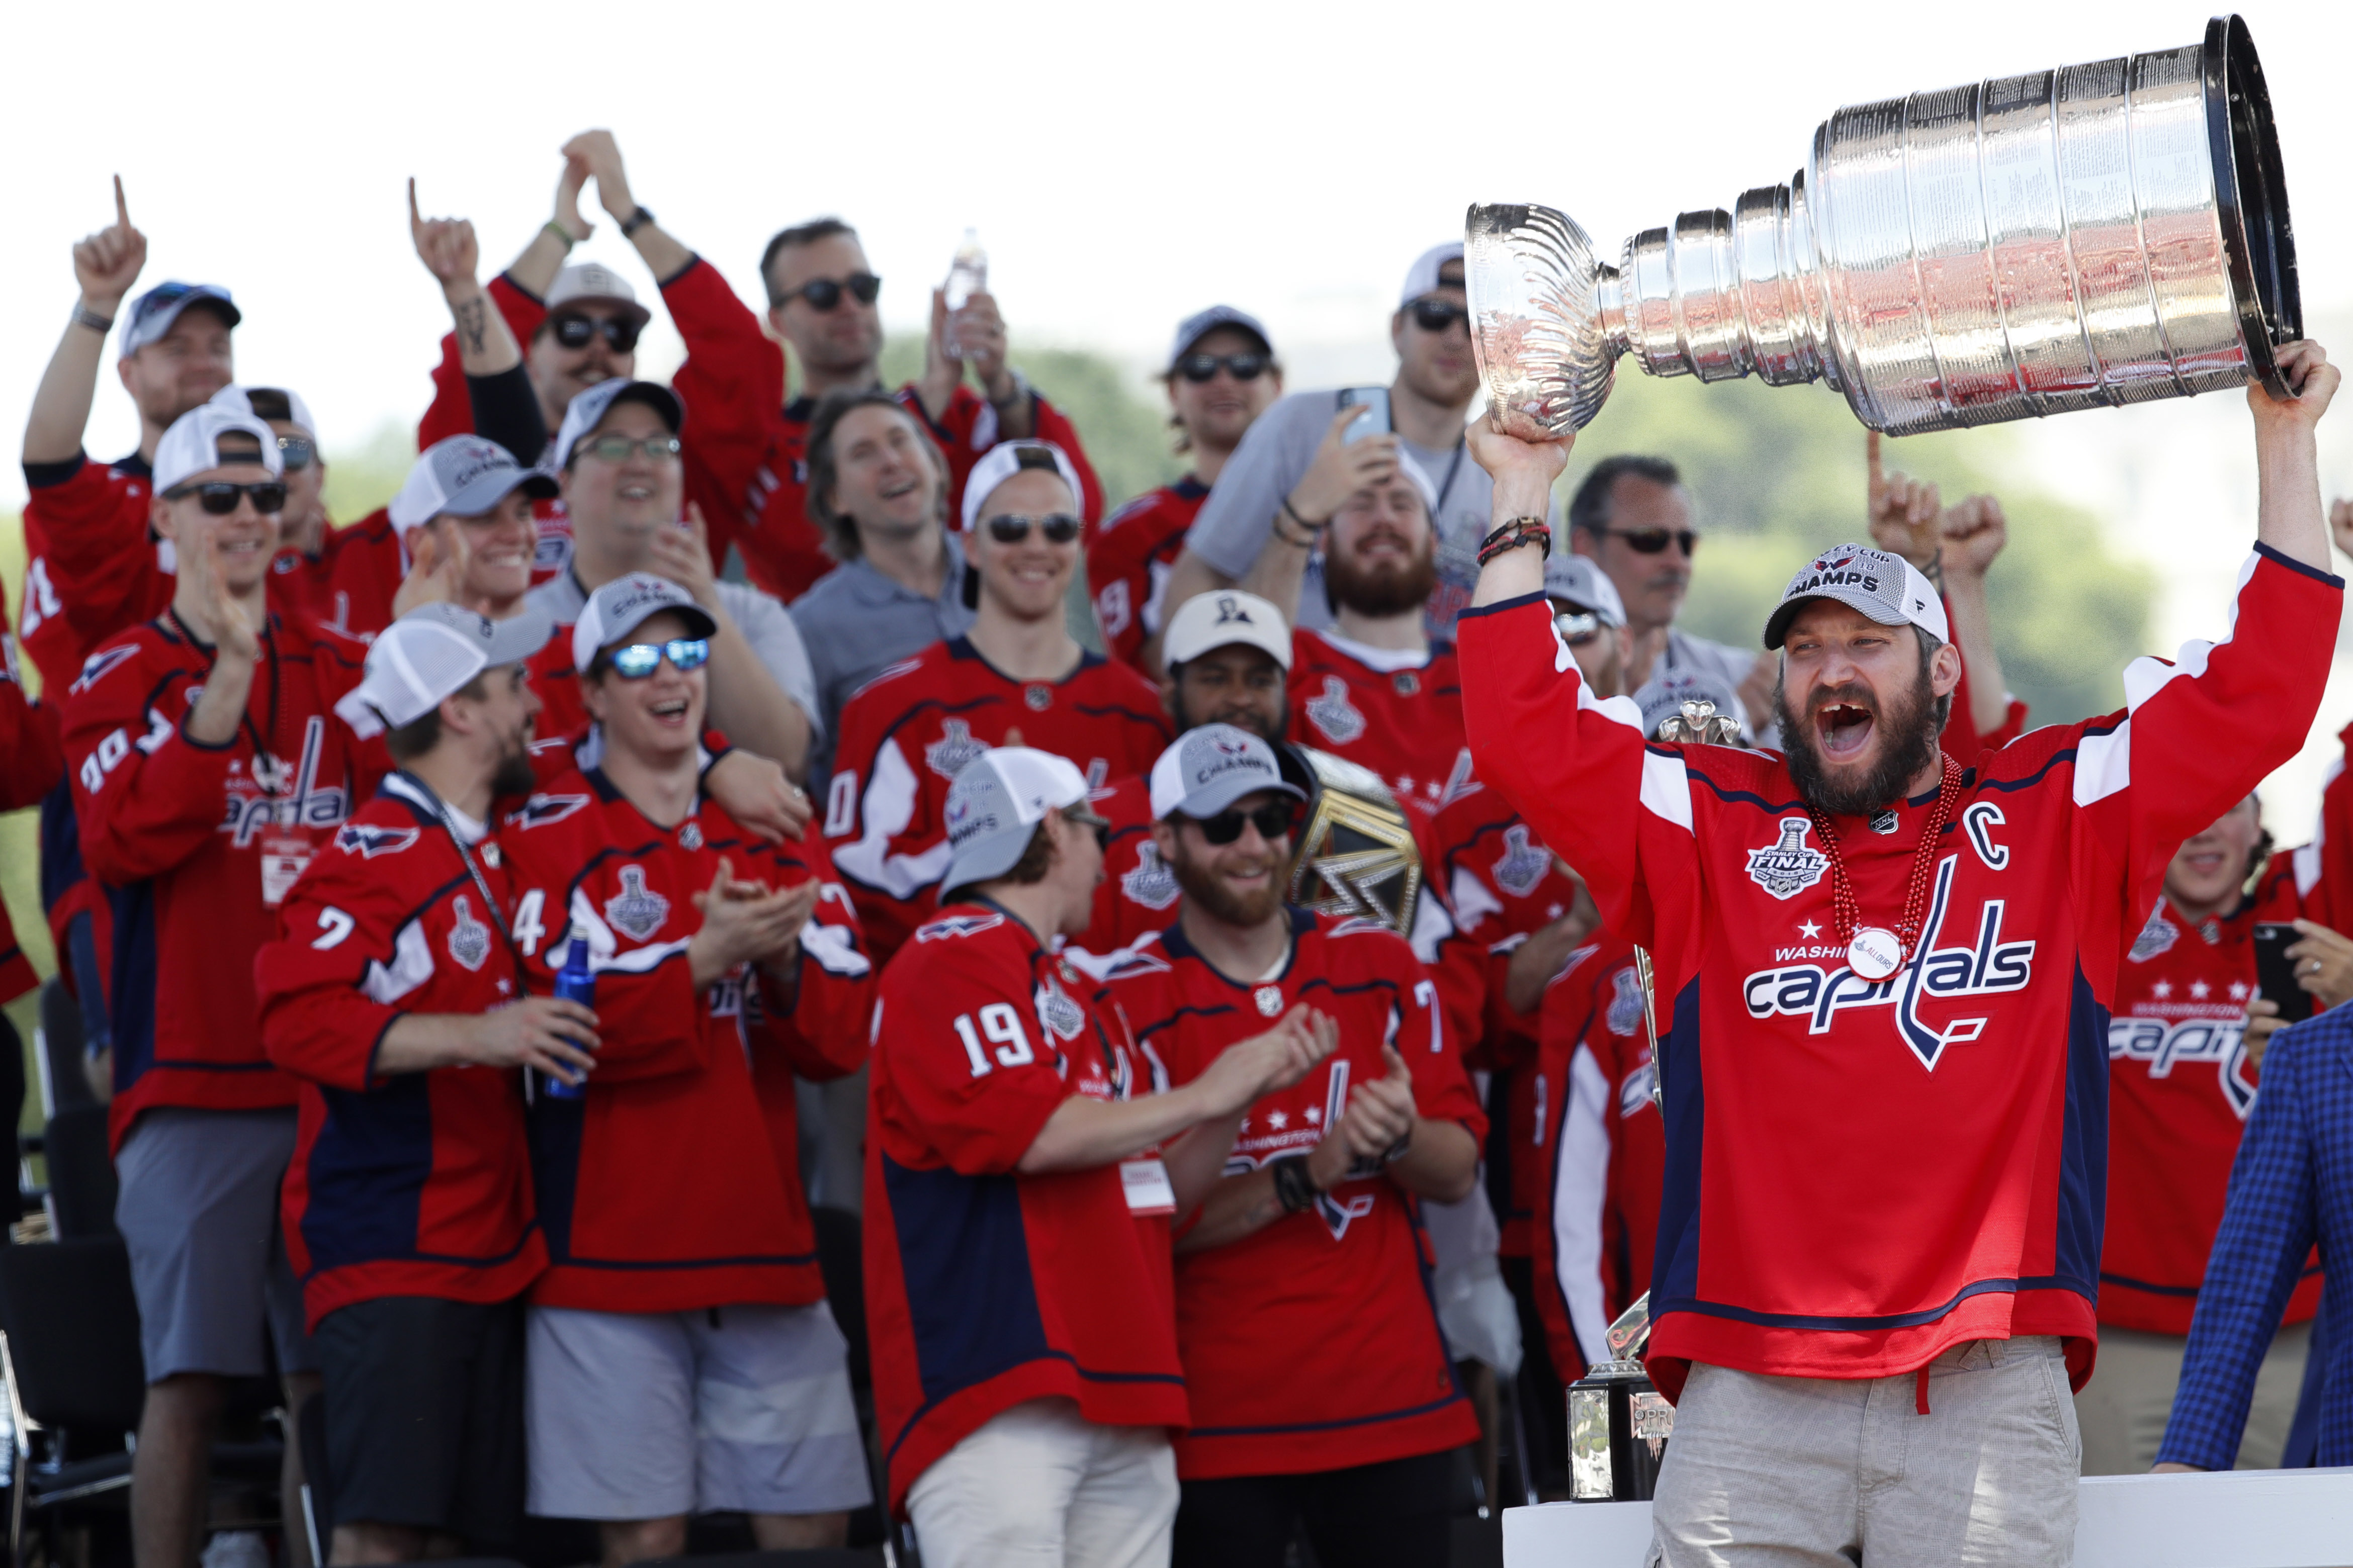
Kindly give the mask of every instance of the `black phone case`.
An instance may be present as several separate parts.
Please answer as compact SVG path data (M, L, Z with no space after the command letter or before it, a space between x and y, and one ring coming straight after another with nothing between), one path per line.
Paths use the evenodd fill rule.
M2265 922L2255 925L2253 934L2259 995L2277 1005L2280 1016L2286 1022L2300 1022L2312 1016L2314 998L2295 983L2295 962L2287 957L2285 949L2299 940L2300 934L2292 924Z

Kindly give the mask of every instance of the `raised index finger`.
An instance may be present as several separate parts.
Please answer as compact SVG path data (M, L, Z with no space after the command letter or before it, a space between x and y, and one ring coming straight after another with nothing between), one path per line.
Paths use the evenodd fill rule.
M1875 489L1883 482L1881 447L1881 435L1877 430L1867 431L1866 439L1866 456L1869 482Z
M412 231L423 227L423 222L417 201L415 176L410 176L407 181L408 204L411 208Z
M127 205L121 177L117 173L112 177L113 192L118 212L118 225L127 230L132 226L127 211Z

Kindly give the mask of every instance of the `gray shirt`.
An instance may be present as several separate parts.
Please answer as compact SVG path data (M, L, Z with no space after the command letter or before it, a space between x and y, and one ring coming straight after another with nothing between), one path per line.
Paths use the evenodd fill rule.
M1238 580L1248 574L1266 542L1283 500L1304 476L1339 406L1336 390L1295 393L1283 397L1255 422L1224 468L1187 536L1187 546L1225 576ZM1433 637L1451 639L1456 615L1469 605L1478 574L1476 549L1491 527L1492 480L1461 445L1440 451L1400 440L1404 450L1423 469L1440 498L1434 515L1439 582L1428 604L1428 629ZM1320 551L1307 564L1296 624L1318 630L1331 623Z
M826 731L808 653L790 614L774 596L748 585L722 580L716 585L721 605L778 685L808 716L812 731L812 750L825 740ZM587 605L587 593L575 572L569 569L531 589L525 599L529 607L547 613L557 625L567 626L575 622Z
M1637 706L1645 708L1654 695L1664 693L1678 675L1694 672L1715 679L1735 694L1735 707L1742 721L1745 743L1752 747L1778 748L1778 729L1771 712L1749 713L1736 695L1763 650L1751 651L1698 637L1672 626L1668 629L1665 648L1654 662L1646 684L1631 694Z
M824 722L824 736L812 748L810 771L811 791L820 791L828 777L839 714L848 699L890 665L913 656L934 643L963 635L972 626L976 614L964 606L961 590L965 563L955 534L945 536L946 565L940 595L928 598L888 577L862 557L845 563L822 577L791 605L790 613L808 649Z

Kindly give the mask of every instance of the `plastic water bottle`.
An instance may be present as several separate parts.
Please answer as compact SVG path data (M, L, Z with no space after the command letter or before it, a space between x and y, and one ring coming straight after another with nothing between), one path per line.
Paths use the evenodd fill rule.
M986 291L987 285L987 259L975 229L968 227L955 255L944 287L944 302L952 319L944 347L949 358L962 358L962 348L954 332L955 316L962 310L975 293Z
M554 994L557 998L572 1001L593 1009L595 999L595 977L591 968L589 938L586 924L575 922L571 926L566 958L554 982ZM585 1093L585 1084L571 1084L554 1073L543 1073L542 1089L544 1094L555 1099L578 1099Z

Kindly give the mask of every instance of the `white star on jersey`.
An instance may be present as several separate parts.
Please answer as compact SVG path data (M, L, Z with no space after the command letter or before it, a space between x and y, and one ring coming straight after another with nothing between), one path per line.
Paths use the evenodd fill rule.
M2234 1001L2244 1001L2248 995L2250 988L2244 982L2233 982L2229 988L2230 998Z
M2208 996L2211 988L2206 982L2200 980L2192 982L2189 990L2191 998L2201 1000Z
M1323 1112L1321 1107L1310 1106L1303 1112L1303 1120L1311 1124L1320 1123Z
M2168 999L2172 992L2172 986L2169 981L2159 981L2151 985L2151 994L2154 998L2160 1000Z
M1801 936L1807 939L1813 939L1819 937L1820 929L1818 923L1809 921L1800 925L1799 930Z
M1269 1113L1267 1120L1269 1126L1277 1131L1281 1131L1288 1124L1289 1117L1285 1111L1276 1110Z

